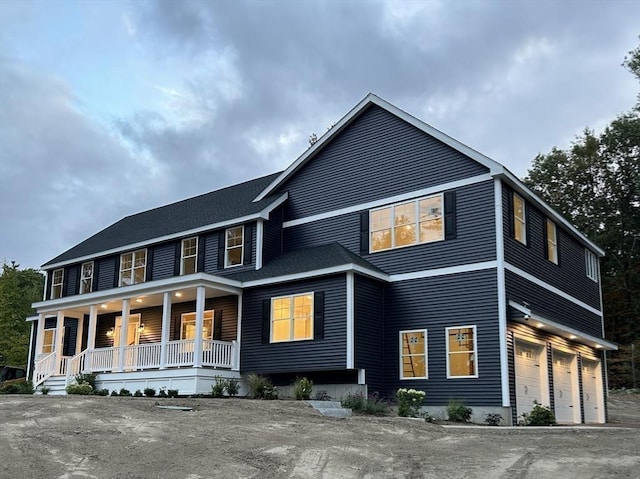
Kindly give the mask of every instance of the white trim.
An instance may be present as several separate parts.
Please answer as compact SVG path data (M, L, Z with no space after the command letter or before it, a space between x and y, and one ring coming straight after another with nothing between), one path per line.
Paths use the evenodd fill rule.
M546 259L552 263L558 265L558 245L557 226L555 222L549 218L545 218L546 228L546 237L545 239L546 243L547 255ZM549 244L553 245L553 257L549 258L550 249ZM552 227L553 233L553 240L551 239L550 234L550 226Z
M366 383L366 370L364 369L358 369L358 384L361 385L365 385Z
M515 274L522 277L535 284L544 288L553 293L566 299L596 315L602 317L602 312L572 296L553 286L514 266L507 262L505 262L505 268Z
M161 336L160 369L166 369L167 349L167 344L169 339L171 315L172 305L171 292L163 292L163 306L161 324Z
M31 367L32 352L33 344L34 323L32 322L31 321L30 327L30 331L28 353L28 357L26 373L28 379L29 378Z
M120 255L119 267L118 286L116 287L130 286L136 284L140 284L146 282L146 277L148 257L148 252L147 248L144 248L136 250L124 252ZM131 253L131 284L123 284L122 278L123 268L122 266L123 262L123 256ZM141 252L144 251L144 257L145 259L144 264L143 277L142 281L138 282L135 281L135 272L136 254Z
M527 224L528 220L527 215L527 208L525 199L517 192L513 191L512 193L513 197L513 217L512 219L514 227L514 239L524 245L528 245L527 228ZM520 200L522 207L522 217L520 218L517 214L516 203L516 199ZM522 225L521 226L521 237L519 240L516 233L518 224Z
M354 295L354 275L353 271L346 272L346 369L354 369L355 333L355 318Z
M51 288L50 295L51 299L61 299L64 295L64 268L58 268L54 270L53 269L52 274ZM54 298L54 288L58 286L60 287L60 295ZM55 282L57 272L61 272L60 279L59 283Z
M598 273L598 259L596 255L591 251L585 247L585 269L586 277L590 279L596 283L598 283L599 274Z
M447 379L460 379L479 378L478 348L477 343L477 329L476 325L462 325L460 326L451 326L445 328L446 363L446 375ZM450 375L450 363L449 358L450 354L449 347L449 330L454 329L466 329L473 329L474 361L474 365L475 375L459 376L454 376ZM455 351L453 354L457 354Z
M93 260L92 261L88 261L81 263L80 271L79 292L78 294L87 294L93 292L93 280L95 268L95 264ZM90 284L88 292L83 292L82 288L84 279L91 279ZM88 278L84 276L84 266L91 263L91 274Z
M491 180L491 175L486 174L476 176L431 187L373 201L309 216L283 222L283 228L287 228L347 214L380 207L426 196L432 195L436 193L458 188Z
M258 219L256 223L256 262L255 269L258 270L262 268L263 256L264 231L264 223L262 219Z
M405 381L406 380L425 380L429 378L428 371L428 332L426 328L422 329L402 330L399 331L399 380ZM404 365L403 360L405 356L403 354L404 343L403 342L403 335L408 333L424 333L424 354L423 352L425 363L425 376L419 377L404 377Z
M190 236L181 240L180 245L180 275L185 275L184 268L185 257L184 252L184 247L185 241L189 241L195 239L195 255L191 255L187 258L194 258L194 274L198 269L198 260L199 240L199 236ZM187 274L193 274L192 272Z
M189 316L193 315L193 319L187 319L188 322L194 322L194 336L195 332L197 320L197 311L188 311L180 314L180 340L191 339L195 340L195 336L192 338L188 338L184 337L184 332L185 316ZM204 330L204 321L208 313L211 315L211 326L210 337L206 337L202 333L202 340L213 340L213 336L215 327L215 309L205 309L203 312L203 323L202 330Z
M522 336L514 334L513 342L514 354L514 375L516 390L517 391L518 380L517 361L517 355L516 353L517 343L525 343L541 349L539 353L539 375L538 380L540 387L541 396L540 401L545 406L550 407L550 392L548 362L547 358L548 346L548 342L539 339Z
M244 265L244 256L245 234L245 229L244 225L237 225L225 229L224 236L225 245L224 252L224 269L232 268ZM240 249L241 251L240 262L232 265L228 264L228 255L229 251L228 238L228 232L231 230L238 229L239 227L241 230L241 240ZM234 245L232 248L236 249L239 247Z
M195 313L196 318L195 329L195 338L193 364L194 368L202 368L203 338L204 313L205 311L205 288L202 286L198 286L196 290L196 309ZM211 333L213 338L214 320L212 316ZM181 318L181 329L182 327L182 316Z
M315 326L315 292L311 291L309 292L275 296L270 298L270 315L269 319L270 325L270 335L269 340L270 344L286 343L315 340L314 330ZM273 315L273 303L276 300L285 298L290 298L290 313L289 320L290 324L289 339L285 339L276 341L273 340L273 324L274 320ZM294 301L296 297L301 297L303 296L310 296L311 298L310 317L311 315L310 333L310 337L301 338L297 339L294 337L295 333L294 327L295 311Z
M238 303L237 318L237 322L236 345L236 357L235 366L239 372L240 369L240 360L241 356L240 351L241 346L242 316L243 311L242 307L243 301L243 294L241 291L237 298Z
M47 272L45 270L44 275L45 279L44 284L43 294L42 301L46 301L47 300L48 284L48 278L49 276Z
M89 311L89 319L87 339L87 349L91 350L95 349L95 345L97 322L97 305L91 304Z
M385 281L389 281L389 276L383 273L379 273L375 271L353 264L345 264L342 265L297 273L255 280L250 280L242 283L241 286L246 288L251 287L298 280L314 277L352 271L368 276Z
M507 346L507 317L506 294L506 288L504 266L504 232L503 215L502 184L500 178L494 178L494 192L496 239L497 279L498 304L499 338L502 403L503 407L509 407L511 403L510 401Z
M389 276L389 282L395 282L402 281L448 275L466 272L470 272L497 268L497 261L487 261L485 262L481 262L434 269L418 271L409 273L394 274Z

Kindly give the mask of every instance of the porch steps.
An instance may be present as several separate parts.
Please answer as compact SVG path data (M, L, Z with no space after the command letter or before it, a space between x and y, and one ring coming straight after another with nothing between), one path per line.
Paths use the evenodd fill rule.
M352 409L342 408L340 401L321 401L311 400L305 402L318 411L324 416L340 418L343 418L352 416Z
M46 379L42 385L38 386L37 391L40 391L43 386L49 388L48 395L66 395L66 377L62 376L53 376Z

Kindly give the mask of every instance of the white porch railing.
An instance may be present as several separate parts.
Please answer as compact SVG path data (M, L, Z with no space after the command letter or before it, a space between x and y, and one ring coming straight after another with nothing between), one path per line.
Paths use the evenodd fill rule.
M124 370L159 368L160 366L160 361L161 343L153 343L151 344L131 345L125 347Z
M88 357L86 349L79 354L67 360L66 367L66 385L69 385L71 383L71 379L80 374L84 373L86 370L86 362Z
M194 352L195 340L179 340L177 341L171 341L167 343L167 354L166 367L175 367L192 365L194 361Z
M203 340L203 356L202 365L207 366L227 368L234 368L235 356L234 352L236 343L234 342L233 343L214 340Z
M34 387L36 387L44 382L48 378L55 374L57 368L56 359L56 355L55 351L35 361L35 366L33 379L33 383Z
M90 352L90 360L88 366L88 372L109 372L118 366L118 348L109 347L107 348L103 348L95 349Z

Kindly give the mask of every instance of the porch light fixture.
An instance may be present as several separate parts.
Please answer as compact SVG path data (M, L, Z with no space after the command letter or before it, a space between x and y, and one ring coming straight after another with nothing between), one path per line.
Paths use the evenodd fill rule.
M140 298L138 298L134 301L136 301L136 303L142 303L143 300Z
M542 328L544 325L541 323L537 323L537 328Z
M577 336L573 334L572 333L569 337L569 339L570 339L572 340L577 338Z
M102 305L101 303L101 308L104 309L108 308L107 307L107 305L103 303Z
M137 331L140 333L142 333L143 332L145 328L145 324L143 323L139 323L141 324L137 327Z
M180 292L176 292L175 295L177 297L182 297L182 293Z
M114 327L112 327L106 332L106 336L110 338L112 338L114 335Z

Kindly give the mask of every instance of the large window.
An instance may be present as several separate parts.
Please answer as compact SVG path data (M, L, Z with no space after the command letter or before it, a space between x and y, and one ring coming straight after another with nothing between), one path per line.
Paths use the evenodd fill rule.
M558 264L558 256L557 235L556 224L547 218L546 223L546 231L547 259L553 263Z
M478 377L477 368L476 326L463 326L446 328L447 371L447 378L469 378Z
M596 255L589 250L585 250L585 254L586 272L587 277L597 282L598 280L598 261Z
M304 340L313 339L313 293L304 293L304 294L285 296L272 298L271 303L271 342L278 342Z
M427 367L427 334L426 330L416 330L412 331L400 331L400 375L401 379L424 379L428 378Z
M64 272L63 268L54 270L52 275L51 294L51 299L61 298L62 296L63 286Z
M388 206L370 211L370 218L371 229L370 238L370 251L374 252L440 240L444 240L444 226L442 210L443 200L442 194Z
M238 227L230 228L226 230L225 239L225 267L228 267L238 265L242 265L243 255L243 245L244 229L243 225Z
M517 194L513 192L513 214L514 234L514 238L524 244L526 244L526 215L525 202L523 198Z
M55 337L55 329L45 329L44 334L42 346L42 354L46 354L50 353L54 351Z
M122 254L120 264L120 276L119 285L123 286L141 283L145 281L146 267L146 250L142 249L134 252Z
M93 272L94 266L93 262L86 262L82 264L81 269L80 294L90 293L92 290L93 276Z
M195 339L196 335L196 312L190 313L182 314L181 321L181 332L180 339ZM204 311L203 324L203 333L202 338L205 340L209 340L213 338L213 328L214 310Z
M181 249L181 274L184 275L188 274L192 274L196 272L197 260L197 256L198 238L194 237L182 240Z

